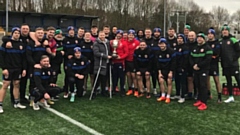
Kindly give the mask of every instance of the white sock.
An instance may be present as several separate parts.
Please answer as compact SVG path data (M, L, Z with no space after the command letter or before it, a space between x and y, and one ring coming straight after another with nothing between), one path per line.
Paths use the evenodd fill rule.
M167 94L167 98L170 98L170 96L171 95Z
M165 97L165 92L164 94L163 92L161 97Z
M75 96L75 93L71 93L71 96Z
M132 88L134 88L134 84L132 84Z
M156 88L154 88L154 91L156 91Z

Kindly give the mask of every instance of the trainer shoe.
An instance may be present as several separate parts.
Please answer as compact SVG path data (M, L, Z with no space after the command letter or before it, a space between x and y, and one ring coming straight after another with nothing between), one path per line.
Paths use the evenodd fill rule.
M43 106L47 108L50 108L50 104L49 106L46 100L43 101ZM52 100L47 100L50 101ZM53 101L53 103L54 103L54 102Z
M47 102L47 103L51 105L55 104L52 100L48 99Z
M139 98L144 96L143 92L142 94L141 92L137 97Z
M152 95L148 94L146 96L147 99L151 98L151 96Z
M178 101L178 103L184 103L185 102L185 98L180 98Z
M156 95L157 95L157 90L153 90L153 94Z
M207 105L204 103L202 103L198 108L198 110L202 111L207 109Z
M64 97L63 95L64 98L68 98L69 94L68 92L65 92Z
M201 105L203 103L199 100L193 104L196 108L197 107Z
M0 114L4 112L3 108L4 107L0 106Z
M29 106L32 107L33 106L33 102L35 101L31 100L30 101Z
M35 110L40 110L40 108L38 104L39 103L34 103L34 101L32 106L34 111Z
M129 91L125 94L128 96L133 94L133 90L127 90Z
M14 108L26 109L25 108L27 107L23 105L22 106L19 102L18 104L14 104Z
M138 91L134 91L134 96L137 97L138 97Z
M227 103L234 102L234 97L232 96L230 97L226 100L223 102Z
M176 95L170 98L174 100L175 99L179 99L177 100L181 99L181 96Z
M218 98L217 103L222 103L222 99L220 98Z
M81 96L85 96L87 92L85 89L83 92L83 95Z
M75 100L75 95L72 95L70 99L70 102L74 102Z
M165 103L169 104L171 101L171 99L170 98L166 98Z
M161 97L156 100L159 102L166 100L166 97Z

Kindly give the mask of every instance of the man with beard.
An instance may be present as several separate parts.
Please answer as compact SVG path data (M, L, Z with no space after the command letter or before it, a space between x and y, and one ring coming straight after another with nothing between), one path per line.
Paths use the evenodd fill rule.
M193 97L192 98L193 94L193 89L194 91L194 95L195 99L197 95L197 90L194 85L193 76L193 70L191 66L190 68L190 63L188 63L187 74L187 86L188 86L187 88L188 92L187 92L188 94L186 98L188 99L192 99ZM189 52L191 52L197 45L196 39L196 35L194 31L190 31L188 34L188 41L186 45L187 45L188 51Z
M111 39L110 30L110 26L106 25L103 27L103 30L105 34L106 37L104 37L110 41Z
M170 103L170 97L172 89L172 81L176 67L176 54L174 51L174 50L167 46L167 42L165 38L161 38L159 41L159 46L160 50L158 50L155 54L156 63L157 63L158 78L160 85L161 94L159 98L157 100L158 102L165 101L166 104ZM165 86L164 82L166 82L167 86L167 88L165 88ZM167 89L167 96L165 93L165 89Z
M116 37L118 28L115 26L113 26L112 29L112 31L110 35L110 40L116 39L114 38Z
M10 41L12 46L11 48L6 48L6 43L3 43L3 44L0 49L0 66L2 69L3 79L3 83L2 87L0 91L0 113L3 113L3 101L5 97L7 89L11 82L12 80L13 82L13 86L14 104L14 108L26 109L25 108L27 107L20 104L19 95L19 88L20 80L22 76L25 77L26 75L26 67L27 69L26 60L25 49L26 49L22 42L19 40L20 36L20 28L16 27L15 26L12 30L12 37Z
M33 105L33 110L39 110L40 108L37 102L39 102L41 99L41 104L45 107L51 107L47 104L46 100L48 100L51 98L49 97L54 97L60 93L61 91L62 93L62 89L52 82L53 80L54 75L52 74L49 61L50 61L48 56L47 55L43 55L42 57L41 55L40 61L39 68L35 68L33 73L34 83L35 81L34 88L32 91L32 95L34 98Z
M137 35L136 39L139 41L145 40L144 39L145 35L144 34L144 30L139 30L138 32L137 30Z
M168 37L166 38L169 46L172 48L176 47L177 43L177 37L176 39L175 34L176 34L174 28L169 28L168 33ZM184 43L185 41L185 35L184 37Z
M239 68L239 61L238 61L240 54L240 48L239 43L237 39L230 36L230 28L227 24L223 25L221 29L222 31L222 38L219 40L220 44L221 51L220 55L221 59L221 65L223 69L223 74L226 78L227 82L227 86L229 93L229 98L223 102L227 103L234 102L234 99L232 91L232 76L234 76L236 81L238 85L238 87L240 87L240 83Z
M218 95L218 99L217 102L220 103L221 103L222 99L221 98L221 86L219 78L219 66L218 66L220 51L220 47L219 43L217 39L215 39L215 30L212 28L211 27L208 31L208 39L207 43L211 48L213 52L212 59L211 61L209 74L207 83L208 85L208 95L210 99L211 97L210 88L211 90L210 76L214 76L213 77L217 91Z
M91 28L91 41L94 42L95 42L98 37L98 27L95 25L94 24Z
M175 99L178 99L179 104L180 103L184 103L185 101L185 95L187 88L187 72L188 58L189 53L185 43L184 42L185 37L184 36L183 34L178 34L177 37L177 45L173 47L173 48L176 53L176 65L175 80L176 96L172 97Z
M84 39L85 29L82 27L81 26L78 30L77 35L78 43L80 44Z
M212 55L213 53L211 48L206 44L205 40L205 36L201 31L197 36L197 46L194 47L190 54L190 65L193 69L194 79L196 87L198 91L198 96L197 101L198 102L194 103L194 106L198 107L198 110L205 110L207 109L207 105L206 105L208 97L207 90L207 77L209 73L210 66Z
M158 46L161 35L161 29L159 28L154 28L153 33L153 38L151 44L150 43L150 48L153 54L155 55L156 52L160 50L159 46ZM151 74L152 79L153 91L154 94L157 94L156 87L158 78L157 77L156 63L153 63L153 68Z
M127 93L125 94L128 96L134 94L135 98L136 97L138 96L138 92L136 76L135 71L133 59L134 52L135 50L139 45L139 41L135 39L135 31L133 30L129 30L128 33L128 41L126 42L128 47L128 57L127 55L125 63L126 67L126 71L125 69L127 76L128 86L129 88ZM134 84L134 87L131 85Z
M116 40L118 41L118 45L116 49L117 57L115 58L114 56L112 59L112 67L113 67L112 71L113 89L113 93L117 92L116 91L116 88L118 84L118 79L120 79L120 84L121 96L125 96L125 91L124 87L125 81L125 72L124 74L125 68L125 60L128 55L128 47L126 43L121 41L123 32L122 30L118 30L117 33L116 37L115 39L110 41L111 50L113 53L114 49L113 46L114 40Z
M146 98L151 98L150 92L151 88L150 83L150 73L152 69L152 65L154 56L151 51L150 48L147 47L146 42L142 40L140 43L139 48L134 51L134 66L136 70L135 72L137 77L137 81L138 85L139 93L138 97L140 97L144 96L143 85L144 87L143 83L147 83L145 85L147 88L147 93ZM143 78L145 78L145 82L143 82Z
M91 34L90 32L86 32L84 36L84 38L83 42L81 42L80 46L81 50L81 54L87 58L89 63L88 69L89 67L89 72L88 72L90 76L91 87L92 86L93 86L94 75L93 73L94 63L93 48L93 42L91 40ZM84 96L87 90L87 86L88 80L87 82L88 78L88 73L84 78L84 90L83 94Z
M74 29L75 30L73 26L69 26L68 29L68 34L63 40L63 50L65 55L64 56L64 69L65 73L64 84L64 92L65 90L64 98L68 98L68 92L69 84L68 86L69 82L68 78L67 66L68 60L69 60L73 57L74 53L74 50L73 49L78 46L79 46L77 36L76 38L75 33Z

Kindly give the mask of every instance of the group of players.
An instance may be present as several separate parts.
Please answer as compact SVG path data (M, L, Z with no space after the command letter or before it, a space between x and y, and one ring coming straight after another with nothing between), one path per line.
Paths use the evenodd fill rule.
M207 38L202 31L197 34L191 30L190 25L186 25L183 34L176 34L173 28L168 29L168 36L165 38L161 36L162 32L160 28L140 30L136 32L134 29L123 31L114 26L110 32L110 26L104 26L102 31L98 30L97 26L92 26L91 31L87 32L82 28L78 28L76 36L74 26L69 26L67 35L64 38L61 30L53 27L48 27L45 36L43 28L36 28L35 32L30 32L28 24L23 24L21 28L13 27L11 37L3 37L3 43L0 49L0 67L2 68L3 80L3 84L0 93L0 113L3 113L3 101L9 85L10 85L11 100L15 108L27 108L22 104L29 102L26 98L26 90L27 80L30 79L29 94L30 105L35 110L40 110L39 105L47 107L59 98L58 94L64 91L64 99L70 97L70 102L75 102L75 96L81 97L84 96L87 90L88 77L90 77L92 89L91 98L95 98L99 90L103 96L108 96L110 90L114 96L117 92L122 96L128 95L133 95L139 98L146 95L146 98L151 98L151 87L154 95L158 95L157 86L159 84L160 91L160 95L157 99L158 102L164 101L169 104L172 99L178 99L178 103L184 103L186 98L191 100L195 97L197 101L194 105L200 110L207 110L207 99L211 97L209 76L213 76L218 94L218 98L217 102L222 102L221 93L221 87L219 79L219 69L218 64L220 59L223 70L223 74L226 78L229 92L229 98L223 102L229 103L234 101L232 90L232 76L234 76L240 87L239 68L238 59L240 55L240 48L238 40L231 36L228 24L221 27L222 35L220 40L215 38L215 30L211 27L207 33ZM61 72L61 67L62 63L64 68L64 87L61 88L56 85L58 76ZM173 79L175 81L176 91L176 96L170 97L172 90ZM118 80L120 80L120 86L118 90ZM128 86L124 83L126 79Z

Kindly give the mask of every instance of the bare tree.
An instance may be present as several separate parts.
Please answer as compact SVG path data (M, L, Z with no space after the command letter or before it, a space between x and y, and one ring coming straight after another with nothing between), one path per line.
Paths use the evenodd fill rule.
M211 11L211 12L214 16L214 19L217 23L219 27L226 23L228 24L232 22L231 21L230 15L227 9L224 8L219 6L215 7L217 6L214 6Z

